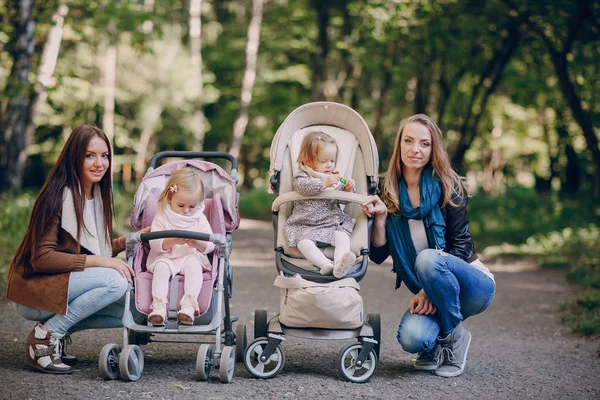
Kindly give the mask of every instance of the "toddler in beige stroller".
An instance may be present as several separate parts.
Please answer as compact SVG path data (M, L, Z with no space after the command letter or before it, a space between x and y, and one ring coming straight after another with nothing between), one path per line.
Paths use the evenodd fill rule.
M244 355L245 366L253 377L267 379L275 376L284 368L285 356L282 344L286 335L310 339L358 339L358 343L350 343L341 350L338 366L342 375L348 381L359 383L366 382L372 377L378 361L380 344L380 315L370 313L363 322L363 306L358 283L366 273L367 269L372 220L365 215L360 206L366 200L366 196L377 193L378 157L376 145L365 121L358 113L345 105L329 102L317 102L304 105L293 111L278 129L271 146L270 187L274 195L273 210L275 237L276 266L280 274L274 284L281 289L280 313L268 322L266 310L256 310L254 320L254 341L248 345ZM342 203L343 211L335 212L333 217L315 215L315 231L315 235L308 235L306 228L298 229L294 208L302 203L302 213L309 215L313 199L323 201L333 210ZM308 135L314 139L315 132L324 133L316 136L318 140L327 140L332 153L311 164L322 163L317 172L303 165L302 156L307 145L304 139ZM293 185L304 172L305 182L313 180L314 190L301 190ZM321 235L321 226L331 225L331 217L334 221L335 239L331 233ZM310 236L311 246L302 248L301 243L306 236ZM314 178L323 178L322 188L318 180L314 184ZM336 187L342 190L323 190ZM334 172L334 178L328 178Z

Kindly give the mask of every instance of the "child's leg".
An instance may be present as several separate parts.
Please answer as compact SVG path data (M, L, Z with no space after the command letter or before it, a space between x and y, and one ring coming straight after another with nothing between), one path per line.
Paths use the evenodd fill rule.
M192 325L194 321L195 313L199 311L199 306L197 300L201 290L203 281L202 272L203 274L203 267L200 261L195 259L190 259L185 265L181 272L185 276L184 285L184 294L180 302L180 309L177 314L177 318L181 324L188 325Z
M297 242L297 247L304 257L314 265L321 270L321 274L330 274L333 269L333 264L323 253L316 245L312 240L304 239Z
M163 262L159 262L154 266L152 285L152 296L167 298L169 281L171 276L171 272L169 267L167 263Z
M202 287L203 281L203 277L202 275L204 270L202 264L197 260L190 260L184 267L181 273L185 276L184 285L184 294L190 294L193 298L197 299L200 293Z
M167 296L168 292L169 280L171 276L171 272L168 264L164 262L158 262L154 267L152 283L152 298L151 311L148 315L148 320L152 326L163 326L167 316L167 307L168 301Z
M336 231L334 234L334 243L335 247L334 254L334 264L333 275L338 278L343 277L350 269L354 264L356 260L356 256L350 250L350 236L346 232L340 231Z

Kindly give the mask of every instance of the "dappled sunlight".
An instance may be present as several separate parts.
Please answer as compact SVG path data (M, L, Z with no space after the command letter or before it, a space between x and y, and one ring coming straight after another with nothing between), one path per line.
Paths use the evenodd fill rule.
M510 262L502 262L501 260L497 260L493 263L482 260L492 273L505 272L514 273L535 271L540 269L538 264L532 260L528 259L520 259L516 260L510 260Z

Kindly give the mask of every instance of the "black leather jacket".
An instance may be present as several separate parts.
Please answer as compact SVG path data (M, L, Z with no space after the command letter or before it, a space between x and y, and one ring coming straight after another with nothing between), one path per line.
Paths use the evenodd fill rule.
M458 205L455 207L449 204L442 207L443 195L439 203L440 209L443 217L446 223L445 237L446 245L445 251L469 263L473 262L478 258L475 249L472 238L468 229L468 219L467 210L468 196L463 197L455 196L452 201ZM380 247L376 247L371 244L369 258L375 263L380 264L386 260L389 255L389 243ZM401 280L397 274L396 289L400 287Z

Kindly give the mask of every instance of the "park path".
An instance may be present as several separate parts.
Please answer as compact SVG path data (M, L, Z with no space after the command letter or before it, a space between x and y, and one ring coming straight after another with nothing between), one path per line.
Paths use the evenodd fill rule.
M306 399L322 398L431 399L600 399L600 359L596 355L599 341L582 338L560 323L560 304L571 300L575 289L567 284L561 271L539 270L531 261L496 260L487 264L496 276L497 292L493 304L486 312L465 322L473 337L465 374L457 378L440 378L428 373L413 371L412 356L402 351L395 339L397 325L411 295L405 288L393 290L394 279L389 261L380 266L372 264L360 285L366 313L380 313L382 318L381 362L372 380L362 386L342 381L337 372L337 359L344 342L332 341L309 341L289 337L285 343L287 363L283 372L273 379L264 381L251 378L242 364L237 364L234 382L222 385L214 373L208 382L197 382L194 375L197 344L152 343L143 347L146 362L143 376L138 382L106 381L99 378L97 373L98 353L104 344L122 342L120 329L87 331L74 334L71 350L81 359L75 372L68 376L52 376L26 370L23 365L23 342L34 324L17 316L8 303L0 302L0 317L4 323L0 325L0 375L2 379L1 399L65 399L116 398L155 399L196 398L219 399L289 398ZM251 341L254 309L267 309L271 317L279 308L279 290L272 285L277 272L273 263L273 232L271 223L243 220L240 229L235 232L232 258L234 281L232 311L247 327Z

